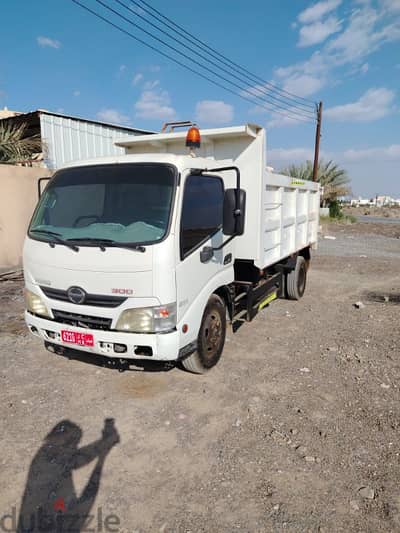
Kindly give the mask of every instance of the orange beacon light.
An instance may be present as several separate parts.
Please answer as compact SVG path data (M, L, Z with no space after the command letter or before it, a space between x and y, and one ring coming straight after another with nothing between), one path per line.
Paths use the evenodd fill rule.
M198 128L193 126L188 130L186 138L186 147L195 148L200 148L201 140L200 132Z

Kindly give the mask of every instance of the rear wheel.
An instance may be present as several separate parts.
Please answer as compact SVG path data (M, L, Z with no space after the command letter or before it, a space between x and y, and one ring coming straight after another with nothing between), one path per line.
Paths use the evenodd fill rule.
M305 291L307 274L307 264L303 256L298 256L297 259L295 269L286 275L286 295L288 299L295 300L299 300L303 295Z
M206 372L211 368L216 365L220 358L223 350L226 332L226 312L225 305L222 299L216 295L211 295L204 312L197 340L197 350L192 354L182 361L183 367L187 370L194 373L201 374Z

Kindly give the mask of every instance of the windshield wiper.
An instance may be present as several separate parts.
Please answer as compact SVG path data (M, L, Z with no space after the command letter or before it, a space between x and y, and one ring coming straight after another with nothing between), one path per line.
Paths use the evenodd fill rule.
M105 251L106 246L111 247L115 247L127 249L142 252L142 253L146 251L146 249L144 246L140 245L125 243L121 243L117 241L110 239L97 238L89 237L82 237L78 238L71 238L67 240L73 242L88 243L92 243L99 246L102 251Z
M47 235L53 238L52 242L51 240L47 241L50 246L54 247L56 243L63 245L64 245L69 248L76 252L80 251L79 250L79 247L61 238L61 234L52 231L36 229L32 229L31 228L30 233L37 233L45 235Z

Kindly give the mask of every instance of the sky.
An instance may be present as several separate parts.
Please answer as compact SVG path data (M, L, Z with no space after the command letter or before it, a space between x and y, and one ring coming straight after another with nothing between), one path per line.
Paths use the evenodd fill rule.
M322 0L318 2L261 0L205 0L201 2L146 0L154 7L207 44L260 78L285 90L315 102L323 101L321 155L325 160L332 159L349 173L353 194L371 197L381 193L400 198L400 0ZM188 71L157 53L162 47L137 29L119 20L126 29L153 44L156 50L151 50L83 10L70 0L3 0L1 7L0 106L19 111L42 109L146 129L160 131L163 122L173 120L194 120L203 128L255 123L267 128L267 160L277 171L292 163L301 163L313 156L315 124L290 119L241 98ZM266 86L247 79L241 95L261 95ZM103 14L106 10L95 0L80 0ZM125 12L143 28L152 30L131 13ZM115 0L101 0L124 12ZM197 60L196 52L187 50L190 60ZM118 18L108 12L106 19L117 22ZM215 81L215 75L202 71Z

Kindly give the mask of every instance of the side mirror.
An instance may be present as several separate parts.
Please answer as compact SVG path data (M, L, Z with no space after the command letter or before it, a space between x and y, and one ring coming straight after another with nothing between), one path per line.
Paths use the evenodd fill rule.
M211 260L214 254L214 251L212 247L210 246L206 246L201 250L200 255L200 261L203 263L205 263Z
M242 235L244 232L245 220L246 192L242 189L239 190L235 189L227 189L224 194L223 213L223 234L228 236L237 235ZM238 197L238 209L237 206L237 195Z

